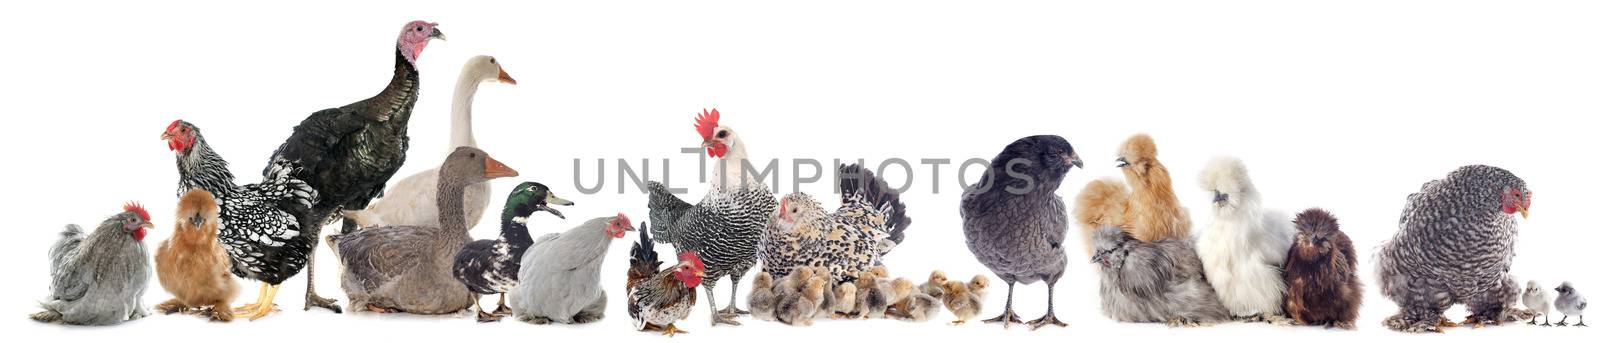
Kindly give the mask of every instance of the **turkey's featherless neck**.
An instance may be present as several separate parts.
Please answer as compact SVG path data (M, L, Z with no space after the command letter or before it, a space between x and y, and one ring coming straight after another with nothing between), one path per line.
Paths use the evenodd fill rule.
M185 156L178 158L177 164L180 171L180 184L178 192L179 196L193 188L201 188L212 193L219 199L223 198L234 193L237 186L234 182L235 178L229 169L228 163L209 146L202 137L197 134L194 138L196 143L191 147L191 152Z
M481 83L477 76L464 71L457 80L452 100L451 136L449 149L452 150L457 147L464 146L477 147L473 133L472 118L472 105L477 91Z
M373 109L381 121L394 121L402 126L408 122L411 111L409 107L415 103L419 84L419 75L415 67L397 50L393 77L382 93L375 97L375 101L372 105L379 107Z

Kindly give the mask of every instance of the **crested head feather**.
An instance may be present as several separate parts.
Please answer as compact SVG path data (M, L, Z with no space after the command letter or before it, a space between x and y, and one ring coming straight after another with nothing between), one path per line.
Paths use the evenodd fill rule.
M719 126L718 122L720 118L720 114L717 109L713 108L709 112L703 109L701 114L696 119L695 128L702 137L703 140L708 140L712 139L715 128Z

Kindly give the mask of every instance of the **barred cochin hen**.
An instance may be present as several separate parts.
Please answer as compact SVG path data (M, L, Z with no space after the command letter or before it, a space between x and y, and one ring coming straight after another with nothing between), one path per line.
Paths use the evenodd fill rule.
M782 198L761 238L759 254L764 271L776 278L787 276L794 268L807 266L828 267L833 282L853 282L858 274L874 266L882 265L882 258L904 240L904 232L911 222L897 192L868 170L858 165L840 165L838 186L841 192L841 207L829 214L814 197L798 191Z
M714 110L700 114L695 125L707 154L716 159L711 189L698 204L690 204L678 198L662 183L648 182L650 221L656 224L651 233L656 242L673 244L677 252L695 251L705 263L707 301L713 312L712 324L740 325L733 317L750 312L735 308L739 280L757 261L758 242L771 214L777 205L770 190L756 179L753 171L742 167L747 159L744 144L731 128L718 124L720 114ZM713 296L713 285L723 276L730 276L733 290L727 308L718 311Z
M1515 279L1509 274L1518 230L1515 215L1526 217L1531 203L1531 193L1523 180L1506 170L1492 166L1472 165L1459 168L1443 179L1426 183L1420 191L1409 196L1399 223L1400 229L1391 240L1382 245L1376 253L1377 282L1383 295L1398 304L1400 313L1385 319L1384 325L1393 330L1411 332L1439 332L1441 326L1453 326L1443 315L1444 311L1455 304L1465 304L1470 315L1464 324L1497 324L1519 319L1514 308L1520 288Z
M306 268L317 230L302 230L301 221L293 214L308 210L318 200L318 192L304 182L289 175L297 168L292 162L280 161L263 181L255 184L238 185L226 162L206 141L199 128L182 119L170 124L161 136L174 153L179 174L178 191L179 196L194 188L204 189L212 194L219 207L219 231L216 237L231 261L230 271L238 277L263 282L255 303L234 310L256 320L271 313L276 290L282 283Z
M338 210L363 210L373 198L381 196L385 185L404 163L409 143L407 132L409 120L418 97L420 82L415 62L431 39L445 39L435 22L413 21L404 26L396 44L394 76L382 92L370 98L340 107L316 111L294 128L293 133L277 150L269 161L269 165L277 165L286 161L298 163L302 168L291 174L318 190L321 197L309 210L295 213L303 229L315 238ZM314 285L314 263L307 263L306 311L315 306L327 308L336 312L340 310L335 301L317 296ZM309 243L314 251L318 240L312 239ZM270 167L263 173L269 175L274 171ZM314 255L308 255L308 260L314 261Z

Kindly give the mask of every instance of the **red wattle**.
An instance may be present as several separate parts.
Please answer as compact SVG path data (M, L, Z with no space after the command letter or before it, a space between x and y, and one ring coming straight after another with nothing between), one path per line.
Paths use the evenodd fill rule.
M142 241L146 234L146 229L142 228L135 230L131 233L132 237L137 241Z

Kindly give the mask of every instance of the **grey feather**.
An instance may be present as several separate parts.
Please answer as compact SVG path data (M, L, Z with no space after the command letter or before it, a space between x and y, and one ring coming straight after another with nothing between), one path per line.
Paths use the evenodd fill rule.
M1109 226L1098 229L1093 236L1094 259L1100 272L1100 292L1102 313L1115 320L1127 322L1162 323L1186 325L1220 323L1228 320L1230 316L1203 275L1200 261L1191 243L1185 238L1169 238L1150 243L1139 241L1119 228Z
M591 219L561 234L548 234L541 237L524 254L518 276L519 284L508 293L514 314L518 317L530 316L547 318L553 321L570 324L581 322L580 314L587 313L594 315L603 314L603 308L588 310L598 301L604 301L604 294L600 285L600 269L613 238L604 229L617 216Z

